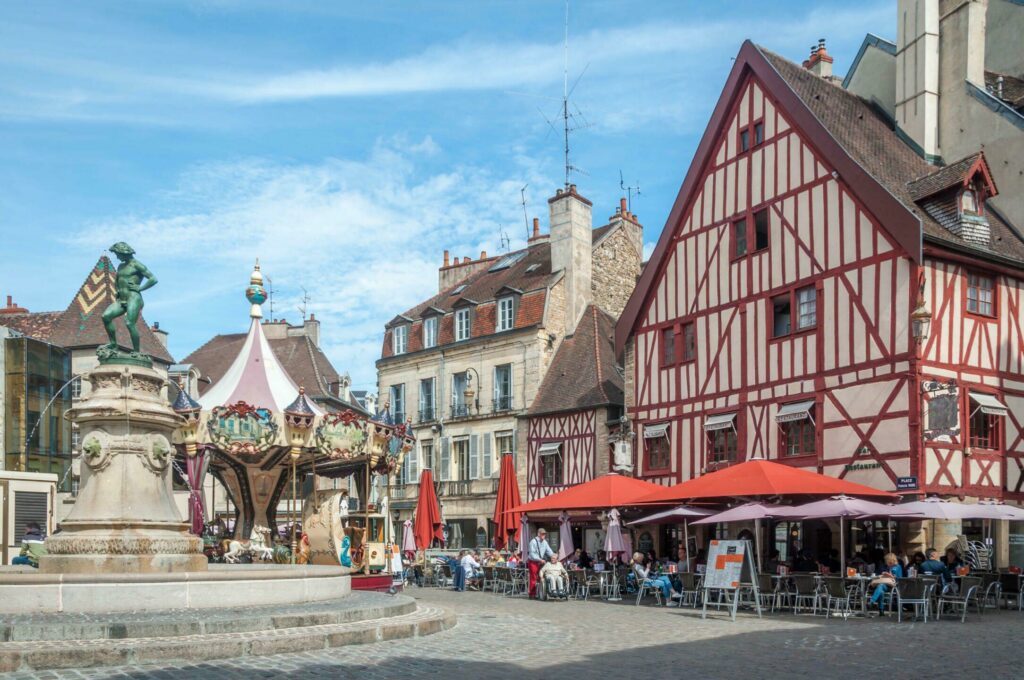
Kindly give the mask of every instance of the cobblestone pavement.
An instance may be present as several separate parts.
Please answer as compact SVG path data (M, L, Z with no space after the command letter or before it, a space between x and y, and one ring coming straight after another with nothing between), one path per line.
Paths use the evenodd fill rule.
M875 619L846 621L809 616L773 615L760 619L744 613L733 623L722 613L703 620L691 609L636 607L632 602L532 602L473 592L461 593L431 589L413 589L407 592L424 603L455 610L460 620L454 629L424 638L380 642L367 645L174 667L149 666L12 674L11 678L126 678L175 680L189 678L357 678L481 677L491 680L503 678L587 678L596 673L603 678L764 678L867 679L881 677L1021 678L1024 673L1024 655L1019 644L1024 630L1024 614L1003 611L969 615L966 624L950 619L926 624Z

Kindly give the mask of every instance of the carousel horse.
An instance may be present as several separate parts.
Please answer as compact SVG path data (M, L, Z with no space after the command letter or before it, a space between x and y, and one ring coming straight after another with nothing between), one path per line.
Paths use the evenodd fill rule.
M267 534L269 534L269 528L259 525L255 525L249 541L230 540L229 548L224 554L224 562L233 564L237 563L242 556L251 555L253 559L265 561L273 560L274 552L267 544Z

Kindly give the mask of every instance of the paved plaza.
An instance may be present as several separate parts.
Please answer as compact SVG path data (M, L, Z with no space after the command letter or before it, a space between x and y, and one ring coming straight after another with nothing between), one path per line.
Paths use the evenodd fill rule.
M10 678L273 678L277 677L326 678L417 678L421 677L544 678L679 678L854 678L895 677L1020 678L1024 664L1024 655L1018 642L1024 630L1024 614L1000 611L969 615L967 623L949 619L926 624L873 619L844 621L811 616L771 615L761 620L743 613L734 624L722 613L702 621L694 610L633 605L632 599L613 604L600 601L544 603L510 599L489 594L413 588L410 593L424 605L447 608L459 615L456 628L426 637L323 650L180 666L143 666L10 674Z

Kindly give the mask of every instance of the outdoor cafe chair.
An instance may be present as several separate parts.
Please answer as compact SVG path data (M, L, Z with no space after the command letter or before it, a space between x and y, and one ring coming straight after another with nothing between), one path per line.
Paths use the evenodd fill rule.
M927 623L931 608L932 594L936 582L932 579L918 578L898 578L895 586L890 589L891 605L897 609L898 623L902 621L903 606L908 605L914 607L914 621L918 619L919 615L923 617L923 622Z
M822 594L827 618L831 617L834 613L841 614L846 618L853 614L852 600L858 593L859 589L852 589L848 590L844 579L840 577L823 577L821 581L823 588Z
M482 578L480 586L481 591L485 591L490 587L493 591L493 583L495 579L494 570L494 566L484 566L482 569Z
M955 593L950 589L940 594L936 610L936 620L941 619L943 608L947 606L954 610L959 609L961 613L961 623L965 621L968 608L973 603L980 614L982 612L982 604L980 598L983 581L981 577L965 576L960 581L959 592Z
M772 614L779 604L780 588L781 580L772 578L772 575L767 573L758 573L758 589L761 607L767 607Z
M528 585L527 574L528 570L524 567L510 568L510 583L507 595L511 597L515 597L528 592Z
M816 614L821 601L821 594L819 587L818 577L813 574L793 574L791 578L792 588L791 593L793 601L793 608L794 614L800 613L801 607L801 603L809 603L812 610L812 614Z
M1000 575L994 572L985 572L980 574L982 581L982 586L979 590L979 596L982 606L998 609L1002 590Z
M1024 598L1022 598L1021 577L1019 574L1007 573L1001 573L999 576L1000 587L1000 597L1004 606L1008 609L1011 600L1015 601L1017 606L1018 611L1024 611Z
M663 596L660 587L654 582L647 578L643 579L638 579L637 596L635 605L639 606L644 596L648 594L653 594L659 607L663 604L662 600Z
M696 607L700 597L700 580L699 575L691 572L684 572L677 574L682 587L681 596L679 602L680 607L686 604Z
M508 578L508 568L504 566L495 566L493 569L492 579L490 583L491 591L496 594L501 590L502 593L507 586Z

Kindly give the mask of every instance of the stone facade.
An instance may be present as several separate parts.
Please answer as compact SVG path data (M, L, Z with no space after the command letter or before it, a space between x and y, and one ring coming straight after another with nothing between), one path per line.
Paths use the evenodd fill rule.
M620 315L634 288L641 271L642 249L642 227L635 221L635 217L620 210L610 221L611 230L595 244L593 255L593 302L605 312L616 318Z

